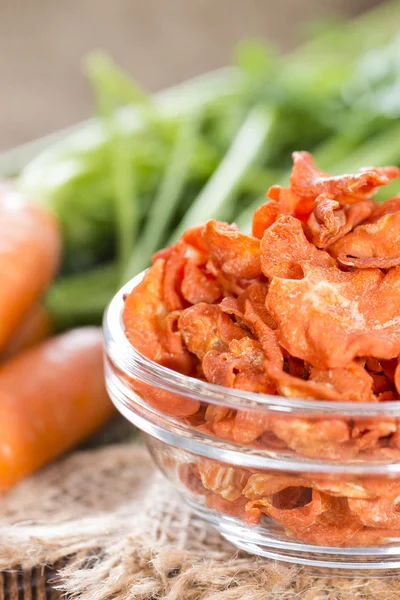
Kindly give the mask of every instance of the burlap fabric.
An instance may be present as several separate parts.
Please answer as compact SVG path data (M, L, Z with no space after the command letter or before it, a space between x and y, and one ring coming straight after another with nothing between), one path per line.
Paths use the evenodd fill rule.
M17 565L27 569L39 564L52 564L66 556L70 559L60 573L58 585L69 594L83 600L271 600L299 598L306 600L384 600L400 599L400 578L380 579L355 579L316 577L300 567L281 564L239 553L208 526L196 517L153 466L145 450L137 444L119 444L99 449L75 453L26 481L0 500L0 569L11 569Z

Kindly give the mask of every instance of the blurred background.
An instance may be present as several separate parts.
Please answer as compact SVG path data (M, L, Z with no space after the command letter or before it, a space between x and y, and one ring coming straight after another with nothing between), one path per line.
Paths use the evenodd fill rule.
M293 48L300 40L302 27L312 19L335 15L354 15L378 3L373 0L285 0L278 2L267 0L35 0L2 0L0 11L0 74L1 84L0 107L0 151L17 145L89 117L92 105L91 93L82 71L82 59L92 49L102 48L150 91L157 90L197 74L230 63L234 45L244 37L263 37L285 48Z

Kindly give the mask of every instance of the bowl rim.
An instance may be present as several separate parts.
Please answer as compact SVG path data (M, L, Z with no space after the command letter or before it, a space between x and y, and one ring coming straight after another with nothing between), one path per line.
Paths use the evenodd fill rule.
M338 402L325 400L289 398L278 395L272 395L250 392L221 386L203 381L178 373L151 360L134 348L129 341L125 334L122 318L125 297L138 285L145 275L146 269L131 279L116 293L105 311L103 321L103 328L107 355L117 367L131 377L138 377L149 384L180 395L189 396L194 399L212 404L226 406L236 409L276 411L282 413L300 413L310 415L320 415L358 417L400 417L400 401L374 402Z

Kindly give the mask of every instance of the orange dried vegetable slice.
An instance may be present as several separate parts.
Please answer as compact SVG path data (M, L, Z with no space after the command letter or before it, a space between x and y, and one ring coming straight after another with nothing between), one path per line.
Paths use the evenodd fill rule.
M248 338L251 336L250 332L232 321L228 314L221 311L218 318L217 326L218 332L222 341L227 344L234 340L239 340L243 338Z
M126 299L122 317L127 337L134 347L147 357L162 365L186 374L190 373L193 367L193 359L182 345L179 334L175 335L169 328L168 310L164 300L164 290L163 285L164 281L165 263L164 259L158 259L154 264L145 274L143 279L132 291Z
M302 222L306 222L314 207L315 195L305 196L300 195L291 188L283 187L279 185L273 185L268 190L267 195L270 199L275 200L278 204L281 215L290 215L294 216Z
M382 203L374 203L373 212L368 222L376 222L382 217L386 215L396 213L400 211L400 196L396 196L389 199Z
M263 498L249 502L246 506L247 510L253 512L256 508L262 513L267 515L276 522L286 527L294 528L301 527L312 527L317 521L318 517L331 508L331 498L320 491L303 488L303 492L309 492L310 497L306 498L305 504L298 507L291 507L291 502L292 498L289 498L289 508L277 508L268 498ZM282 504L288 500L287 493L290 488L283 492L285 494L283 503L280 497L282 493L278 494L278 498L275 500L278 504ZM294 497L301 501L297 493Z
M326 269L308 265L305 277L300 280L283 279L274 277L270 284L267 300L267 308L278 325L278 341L289 353L322 369L346 367L356 356L372 356L385 359L397 357L400 353L400 319L399 315L400 303L400 268L396 267L385 274L377 268L352 272L343 272L336 268Z
M181 293L184 299L192 305L202 302L213 304L222 296L222 288L218 281L210 274L206 273L205 269L194 262L194 261L190 259L185 263L181 287Z
M398 359L396 369L395 367L394 376L394 383L397 391L400 395L400 359Z
M382 216L377 220L364 224L358 226L350 233L343 237L330 247L330 251L337 259L341 265L357 267L358 269L367 268L390 268L400 264L400 250L398 250L400 239L400 210L399 212L386 214Z
M178 329L182 336L188 350L202 360L206 354L212 349L225 349L225 345L220 338L218 330L218 321L220 310L218 306L205 303L199 303L182 311L178 320Z
M350 538L349 542L343 545L358 547L363 546L370 546L381 545L398 542L400 541L400 532L389 528L378 528L364 527Z
M271 329L276 329L276 323L268 312L265 305L268 290L268 286L257 282L250 285L236 298L231 297L227 297L222 300L220 304L220 309L224 312L235 316L241 322L246 324L246 314L254 313L259 316L262 321Z
M364 488L362 484L351 482L339 482L332 480L325 480L320 479L312 481L312 487L331 496L338 497L356 498L367 499L375 497L374 493Z
M323 194L316 197L314 208L308 220L308 225L313 237L313 243L319 248L325 248L338 234L342 230L346 223L346 217L344 209L340 207L339 203L331 197Z
M314 209L307 222L310 231L312 235L313 244L317 247L323 249L328 247L348 233L358 225L370 217L375 203L369 200L365 200L352 204L342 206L335 200L323 194L316 198Z
M383 373L379 373L369 372L370 375L373 380L373 391L376 396L384 392L393 391L393 384Z
M259 339L266 357L279 366L283 366L283 358L282 351L278 344L275 332L276 324L266 309L265 304L267 290L265 285L257 283L251 285L237 298L226 298L221 302L220 307L222 311L235 316L241 322L242 326L247 326L255 337Z
M196 463L184 463L179 466L179 479L190 491L196 495L206 495L210 492L205 489L201 481L200 473L198 467Z
M373 195L376 189L399 177L400 173L400 169L396 167L392 166L381 168L371 168L363 169L353 175L331 176L316 167L312 155L307 152L294 152L292 156L293 158L293 167L290 179L291 187L294 192L302 196L313 196L314 198L322 194L327 194L340 201L341 197L345 197L346 203L353 201Z
M303 230L301 222L291 216L282 216L270 227L266 231L261 241L260 249L261 257L261 268L264 275L269 278L276 276L281 278L298 279L302 278L304 274L304 264L326 267L333 266L335 263L331 256L323 251L317 249L312 243L308 242Z
M298 526L294 523L286 526L287 533L292 536L308 543L324 546L341 546L349 543L351 546L351 541L354 537L363 527L360 521L349 509L347 499L343 498L330 498L331 505L329 509L318 515L315 523L307 527Z
M257 208L253 216L252 225L252 236L261 240L264 234L265 230L269 228L283 213L279 203L272 201L268 201L263 204Z
M229 515L230 516L239 518L243 520L247 517L245 507L247 501L241 497L237 499L232 501L228 500L217 494L211 492L206 498L206 505L211 509L217 512Z
M310 457L321 458L326 458L332 460L340 460L352 457L358 453L351 441L349 424L345 420L335 418L329 419L319 418L283 417L271 417L269 426L273 433L280 439L284 441L287 446L299 454Z
M199 472L202 483L205 488L215 493L220 495L225 499L231 501L235 500L241 497L248 478L250 474L247 470L237 468L214 461L203 459L198 465Z
M180 241L169 248L169 253L166 257L164 273L163 290L164 301L169 311L181 310L187 306L181 292L181 284L183 277L184 269L187 261L186 256L186 244Z
M233 430L235 423L235 414L216 422L213 422L211 426L213 431L218 438L229 441L234 441Z
M268 425L268 419L263 412L254 410L252 411L237 411L234 422L232 433L234 441L240 444L249 444L261 436L267 427Z
M365 526L372 527L387 528L400 529L400 514L396 500L396 499L379 498L371 499L358 499L350 498L348 501L349 508Z
M150 405L164 414L177 417L187 417L195 414L200 409L200 402L189 397L155 387L137 379L131 380L131 386L135 393L145 400Z
M210 423L215 423L220 421L233 414L230 408L216 405L209 404L206 409L205 414L205 420Z
M239 340L231 340L228 351L218 352L217 350L208 352L204 357L202 365L204 373L208 381L215 384L227 387L231 387L255 392L268 393L274 393L276 388L271 382L264 370L263 363L265 356L261 345L259 342L248 337L244 337Z
M205 240L205 225L201 225L190 228L184 232L182 236L182 240L189 246L196 251L199 255L203 257L208 258L209 251L208 246Z
M300 477L292 475L268 473L255 473L250 476L243 490L243 493L246 498L250 500L254 500L271 496L280 492L287 488L302 487L311 487L310 480Z
M363 450L375 447L380 439L388 437L397 431L397 425L395 419L385 418L387 419L378 419L355 419L352 426L351 437L356 441L358 449Z
M123 314L123 320L127 337L134 347L147 357L158 362L162 362L165 352L160 344L159 337L160 333L163 329L168 310L164 302L163 293L163 287L165 260L159 258L145 274L142 280L132 291L126 299Z
M211 220L206 225L204 237L209 249L210 259L220 268L223 273L233 276L236 278L253 279L261 275L260 258L260 242L258 239L239 232L235 226Z
M287 397L312 398L317 400L346 401L366 402L375 400L372 393L373 379L364 368L356 363L351 363L345 368L322 370L313 367L310 372L310 378L306 380L291 375L267 361L264 364L265 369L270 378L275 382L279 391L282 395Z
M165 318L164 328L159 334L159 342L167 354L164 358L162 364L178 372L185 374L191 374L195 368L197 361L193 355L191 355L184 345L183 339L177 328L177 324L181 311L174 311Z

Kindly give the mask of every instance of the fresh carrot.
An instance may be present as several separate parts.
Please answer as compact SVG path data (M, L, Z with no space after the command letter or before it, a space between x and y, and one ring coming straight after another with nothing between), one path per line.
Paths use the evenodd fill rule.
M4 350L0 356L0 360L6 360L39 343L50 336L53 332L54 327L53 320L43 304L35 303L29 311L15 331Z
M61 235L55 218L43 207L33 202L13 189L11 185L0 183L0 350L4 348L12 334L33 304L43 293L55 275L59 262L61 250Z
M88 327L74 330L52 338L6 362L0 368L0 491L5 491L16 483L88 436L109 419L114 410L105 390L103 370L103 347L101 329Z

